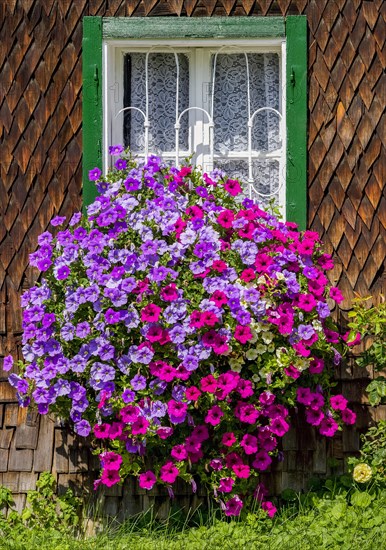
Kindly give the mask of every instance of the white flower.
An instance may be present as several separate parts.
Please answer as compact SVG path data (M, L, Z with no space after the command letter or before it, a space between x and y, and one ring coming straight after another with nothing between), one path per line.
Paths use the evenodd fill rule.
M268 349L267 347L268 352L273 353L275 350L275 345L276 344L272 343L270 345L269 343Z
M253 382L258 382L260 381L260 377L257 373L253 375L252 378Z
M235 372L240 373L242 369L242 365L239 363L232 363L234 364L230 364L231 370Z
M265 344L267 344L271 343L274 337L274 334L272 332L268 332L268 331L262 334L262 339Z
M255 348L256 352L260 355L266 352L267 350L267 346L263 344L258 344Z
M249 360L253 360L257 358L258 354L259 353L255 350L257 349L251 349L246 352L246 358Z

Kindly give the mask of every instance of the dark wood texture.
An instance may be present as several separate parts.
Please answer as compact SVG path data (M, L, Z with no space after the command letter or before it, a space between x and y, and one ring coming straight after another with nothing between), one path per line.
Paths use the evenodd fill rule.
M0 358L9 353L20 358L21 315L19 305L20 292L35 281L36 274L28 266L28 256L34 249L39 234L47 228L50 218L57 213L68 216L81 207L81 167L82 147L81 124L82 95L81 62L82 17L86 15L191 17L200 16L265 16L306 14L308 23L308 107L308 226L321 234L327 249L335 255L336 265L330 276L348 298L341 305L348 310L354 292L364 295L386 293L385 250L386 219L384 106L385 90L385 34L386 3L381 0L143 0L3 0L0 4L0 312ZM35 483L38 473L52 468L61 487L81 482L79 471L92 468L95 461L67 432L46 418L22 424L16 408L14 392L3 379L0 383L0 481L19 494L20 507L25 499L22 494ZM286 486L301 487L306 472L328 473L326 458L331 454L340 460L358 448L358 433L348 430L328 446L303 429L286 437L287 455L285 463L277 466L266 477L273 492ZM350 367L340 372L347 395L355 402L362 430L371 418L385 418L386 409L370 410L359 390L366 382L364 374ZM124 488L123 497L114 493L106 496L106 505L111 513L144 507L159 496L134 495Z

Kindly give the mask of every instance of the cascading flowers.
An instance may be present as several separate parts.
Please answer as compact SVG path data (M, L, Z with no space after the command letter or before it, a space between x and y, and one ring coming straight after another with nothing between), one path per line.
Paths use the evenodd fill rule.
M120 145L110 149L111 154L119 157L109 175L104 178L98 168L90 171L90 181L95 181L99 195L88 208L88 217L74 214L65 229L44 232L38 239L39 249L31 255L31 264L44 273L40 283L23 294L23 362L19 375L12 373L8 379L17 390L21 407L34 403L41 415L55 410L70 420L80 437L92 434L100 449L101 477L95 484L112 485L133 474L137 476L140 487L150 490L157 482L167 486L170 493L178 477L190 482L195 490L196 480L209 486L227 516L238 515L247 499L257 497L270 517L276 512L273 504L266 500L266 491L258 481L259 473L268 469L277 452L278 441L289 429L289 407L304 404L306 419L324 435L333 436L341 420L351 425L356 419L343 396L329 397L329 373L324 361L340 362L343 340L331 324L329 302L343 299L339 289L328 287L325 271L333 267L331 257L323 252L317 233L311 231L297 232L295 223L283 222L242 195L241 184L217 170L209 175L189 166L169 167L154 156L145 164L136 164ZM56 216L50 224L59 228L67 220ZM12 358L7 357L4 369L12 368Z

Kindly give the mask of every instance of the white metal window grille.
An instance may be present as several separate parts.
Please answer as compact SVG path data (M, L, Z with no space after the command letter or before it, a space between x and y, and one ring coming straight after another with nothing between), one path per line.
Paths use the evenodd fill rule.
M175 162L178 166L185 157L192 156L195 163L207 171L217 168L223 169L230 176L239 177L246 182L246 194L263 202L274 199L283 206L285 201L285 155L284 86L283 72L285 49L284 42L274 47L256 48L236 44L200 47L172 47L161 44L145 48L115 48L115 58L108 49L104 58L113 62L105 91L108 109L105 118L105 152L109 144L124 142L139 156L146 158L151 154L158 154L166 161ZM110 162L105 155L105 167Z

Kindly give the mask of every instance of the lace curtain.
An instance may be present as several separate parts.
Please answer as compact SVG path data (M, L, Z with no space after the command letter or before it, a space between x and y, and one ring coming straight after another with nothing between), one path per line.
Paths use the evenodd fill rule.
M248 92L246 62L244 54L234 53L228 54L222 53L217 56L213 99L214 103L213 107L215 150L216 155L215 166L224 170L233 177L239 177L245 181L248 177L248 164L246 160L228 158L226 153L248 151ZM173 53L152 53L148 60L150 138L149 149L153 152L174 151L175 145L176 62ZM250 80L250 114L261 107L271 107L279 111L280 103L280 89L279 56L274 53L248 53ZM125 81L124 106L135 106L145 111L146 100L145 69L145 53L132 53L125 56ZM252 136L252 146L254 151L271 152L281 147L278 116L271 112L265 111L255 116ZM260 159L253 161L253 172L255 187L259 193L273 195L279 187L279 164L277 160ZM129 110L124 117L124 132L125 144L130 145L134 152L142 152L144 148L144 131L142 114ZM179 99L179 113L189 107L189 57L183 54L178 54L180 70ZM180 142L180 150L188 150L189 117L186 113L181 119ZM213 73L214 55L211 61Z

